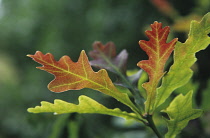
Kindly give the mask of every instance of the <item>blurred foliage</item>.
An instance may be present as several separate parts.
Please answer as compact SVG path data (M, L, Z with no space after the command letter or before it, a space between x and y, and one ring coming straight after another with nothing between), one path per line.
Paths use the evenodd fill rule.
M126 125L122 121L110 116L96 115L80 115L76 114L56 116L49 114L29 114L26 109L34 106L42 100L51 102L56 98L72 102L76 102L77 98L80 94L85 94L99 101L109 108L119 107L123 110L128 110L113 99L94 92L87 89L80 91L74 91L57 94L49 91L46 86L53 76L42 71L35 69L36 64L26 57L27 54L33 54L37 50L53 53L57 59L64 55L70 55L73 60L78 58L79 53L82 49L89 51L92 47L92 43L97 40L104 42L113 41L116 45L118 52L126 48L129 54L129 58L128 63L129 69L135 69L137 61L147 58L145 53L139 48L138 41L145 38L144 31L146 27L155 21L159 21L166 25L172 26L172 30L175 37L178 37L180 41L184 41L187 33L189 20L198 19L210 10L210 4L209 0L167 0L134 0L130 1L122 0L87 0L64 0L60 1L56 0L0 0L0 84L0 113L0 129L0 138L28 138L65 137L78 135L74 132L79 132L79 137L94 138L112 137L116 138L121 137L127 138L136 137L152 137L147 129L139 124ZM195 99L198 106L201 106L202 96L202 92L205 88L205 94L210 91L207 81L210 76L210 63L206 62L210 55L210 48L196 55L199 59L196 65L197 70L194 78L195 84L199 86ZM196 120L194 124L183 133L183 137L186 135L191 136L189 132L194 128L198 128L196 132L199 132L202 137L209 135L209 121L201 120L203 121ZM167 8L173 9L166 13L157 3L159 1L168 2ZM208 109L205 113L203 119L209 120L209 106L203 104L209 104L209 102L202 102L202 106Z

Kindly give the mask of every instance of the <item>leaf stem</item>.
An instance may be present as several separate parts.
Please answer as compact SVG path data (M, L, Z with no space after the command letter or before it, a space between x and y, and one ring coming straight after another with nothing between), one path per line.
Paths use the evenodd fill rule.
M101 55L102 55L102 58L107 62L109 66L113 68L116 73L123 81L127 86L130 91L133 95L136 105L139 109L140 114L143 118L142 110L143 111L142 107L145 107L143 106L144 104L142 99L142 95L141 97L140 92L136 90L130 82L125 76L119 69L119 68L112 63L109 58L107 58L104 54L104 53L99 50Z
M152 115L146 115L145 118L148 122L147 126L150 127L157 136L158 138L162 138L161 134L160 134L155 125L153 120Z

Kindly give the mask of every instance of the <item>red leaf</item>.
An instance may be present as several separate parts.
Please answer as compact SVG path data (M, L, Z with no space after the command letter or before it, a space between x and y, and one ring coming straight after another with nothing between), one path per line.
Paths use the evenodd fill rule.
M165 64L173 50L174 50L174 46L177 41L177 39L176 38L171 41L172 42L166 43L166 41L169 33L169 29L171 28L167 27L169 26L162 28L162 23L155 22L151 25L152 31L146 31L146 35L148 36L149 40L149 41L142 40L141 39L139 43L141 48L146 52L150 59L146 60L140 61L137 65L148 73L149 77L149 82L143 84L143 86L146 90L147 92L146 111L147 112L149 112L149 108L153 108L150 106L153 106L155 99L156 89L158 84L160 80L164 74L164 68Z
M132 103L129 98L127 94L123 93L120 92L114 85L108 75L106 70L102 69L97 72L94 72L91 67L86 54L85 51L82 51L79 58L77 62L73 62L70 58L71 57L65 56L61 57L59 61L55 60L52 54L48 53L44 55L42 52L38 51L33 55L26 55L30 57L35 61L43 65L42 67L36 67L42 70L44 70L54 75L55 79L49 83L48 88L52 91L57 92L61 92L69 90L78 90L84 88L90 88L96 90L113 97L116 99L132 108L134 108Z
M27 55L37 62L43 65L42 67L36 67L42 70L44 70L54 75L55 79L48 85L48 88L52 91L57 92L61 92L66 91L72 89L79 90L77 89L88 88L93 88L97 89L97 87L100 87L108 85L112 85L112 83L108 76L108 75L105 70L101 70L98 72L94 72L91 67L89 63L88 59L84 51L82 51L80 56L78 60L78 62L74 62L69 58L71 57L65 56L61 57L59 61L56 61L51 53L47 53L46 55L42 54L42 52L38 51L33 55Z

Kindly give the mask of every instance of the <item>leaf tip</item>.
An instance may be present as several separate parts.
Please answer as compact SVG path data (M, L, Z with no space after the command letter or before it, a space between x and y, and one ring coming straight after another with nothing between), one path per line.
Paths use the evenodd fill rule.
M174 49L175 46L178 41L178 38L176 38L172 39L168 44L172 46L170 47Z
M29 108L28 107L27 112L31 113L35 113L34 110L34 108Z
M81 54L86 54L85 50L83 50L82 49Z
M25 55L28 57L29 57L33 58L35 55L44 54L40 51L36 51L34 55L30 54Z
M86 53L85 50L82 50L80 54L80 57L87 57L88 58Z
M30 54L25 55L28 57L29 57L33 56Z
M162 23L157 21L154 21L153 25L154 23L154 25L161 24L162 26ZM151 25L152 25L152 24L151 23Z
M150 25L152 29L153 28L162 28L162 23L157 21L154 21L154 23Z

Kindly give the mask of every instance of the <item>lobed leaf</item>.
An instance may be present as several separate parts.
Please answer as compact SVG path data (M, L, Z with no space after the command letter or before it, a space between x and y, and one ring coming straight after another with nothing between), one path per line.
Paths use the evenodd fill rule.
M90 63L92 66L100 68L103 68L113 72L116 73L120 72L124 74L126 73L126 66L127 62L128 54L126 50L122 50L118 55L116 55L116 51L115 44L113 42L109 42L104 45L100 42L96 41L93 45L93 50L89 52L90 57L91 57L95 60L91 60Z
M54 75L55 79L49 83L48 87L50 91L57 92L61 92L69 90L78 90L84 88L90 88L96 90L113 97L129 107L135 111L137 111L136 107L133 104L130 100L127 94L123 93L120 92L113 84L111 80L108 75L106 70L102 69L97 72L94 72L91 67L86 54L85 55L85 51L82 51L78 60L78 62L74 62L69 58L71 57L65 56L61 57L59 61L55 60L52 54L48 53L45 56L42 52L38 51L33 55L27 55L30 57L35 61L43 65L42 67L36 67L42 70L44 70Z
M58 99L54 100L54 103L55 104L44 101L41 102L41 106L37 106L34 108L28 108L28 112L35 113L36 113L52 112L56 114L73 113L75 112L80 113L93 113L110 115L115 116L121 117L127 119L134 119L138 121L140 121L136 114L134 113L128 113L124 111L122 111L118 108L113 109L109 109L104 106L103 105L88 97L83 95L82 94L79 98L79 103L78 105L71 103L66 102Z
M93 43L93 50L89 52L89 54L92 58L97 60L98 59L103 59L104 57L105 56L110 59L115 57L116 55L116 51L115 44L113 42L109 42L104 45L100 42L98 41L97 41Z
M190 120L197 118L201 116L203 112L201 109L192 109L192 99L193 91L189 92L184 96L181 94L176 97L170 104L168 108L165 110L162 111L166 113L167 113L170 119L170 120L165 119L168 125L168 131L166 135L164 136L167 138L173 138L178 134L180 133L183 128L185 128Z
M146 52L150 59L146 60L140 61L137 65L149 74L149 82L144 83L143 86L147 92L147 99L145 103L145 109L147 113L149 113L154 104L155 99L156 95L156 89L158 85L159 82L164 74L164 67L168 59L174 48L175 42L176 44L177 39L174 39L168 43L166 43L167 38L169 33L169 29L171 28L167 27L169 26L162 28L162 23L155 22L151 25L152 31L146 31L146 35L148 36L149 40L149 41L142 40L141 39L139 43L141 48Z
M175 47L174 54L174 62L166 76L163 77L162 85L161 86L157 91L157 95L154 109L164 103L165 101L175 89L180 87L186 84L192 76L193 72L190 68L196 61L195 53L206 48L210 43L210 38L208 35L210 32L210 13L209 13L204 16L204 17L201 22L193 21L191 23L190 31L189 36L185 43L178 42Z

